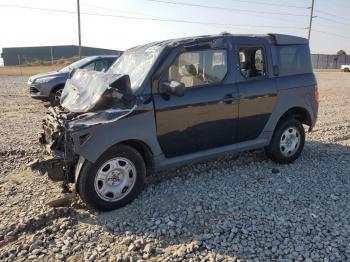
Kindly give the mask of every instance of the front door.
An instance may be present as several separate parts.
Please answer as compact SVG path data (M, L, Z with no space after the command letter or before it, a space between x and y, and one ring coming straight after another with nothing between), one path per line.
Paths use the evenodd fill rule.
M238 43L236 50L239 59L238 72L237 83L240 97L238 133L237 141L241 142L257 138L261 133L272 113L277 100L276 84L272 74L272 70L267 61L271 61L271 56L270 51L263 43L259 44L250 44L242 42L244 43Z
M238 91L237 87L234 83L230 83L228 60L229 51L225 49L210 49L208 50L193 50L177 54L169 63L165 68L160 80L159 85L164 81L175 81L184 83L186 88L184 96L180 97L173 96L165 96L156 91L154 94L154 103L155 109L158 141L166 157L172 157L201 151L234 143L237 135L238 105Z

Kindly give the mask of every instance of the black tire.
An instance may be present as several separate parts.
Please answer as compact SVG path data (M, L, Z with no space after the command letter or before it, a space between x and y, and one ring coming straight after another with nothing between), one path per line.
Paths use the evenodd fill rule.
M52 91L50 95L49 100L51 106L59 106L60 104L60 100L61 99L57 99L59 97L60 98L61 96L62 91L64 87L60 87L56 88Z
M78 182L78 190L82 199L86 204L94 209L101 211L106 211L116 209L124 206L136 198L143 188L144 178L146 174L146 168L144 160L140 153L132 147L126 145L120 144L106 151L95 163L87 162L83 165ZM95 187L95 179L98 174L98 171L109 161L116 158L122 158L126 159L132 163L136 171L134 175L136 177L133 185L128 188L129 192L120 199L113 202L107 201L100 196Z
M303 149L305 142L305 132L302 123L295 119L291 119L289 118L280 123L276 128L272 138L269 145L265 149L267 156L275 162L282 164L288 164L294 162L300 155ZM283 137L282 137L285 133L291 130L297 130L295 137L300 137L294 148L294 144L291 144L291 148L284 146L282 141ZM286 139L285 135L283 139Z
M344 68L344 72L350 72L350 69L348 68Z

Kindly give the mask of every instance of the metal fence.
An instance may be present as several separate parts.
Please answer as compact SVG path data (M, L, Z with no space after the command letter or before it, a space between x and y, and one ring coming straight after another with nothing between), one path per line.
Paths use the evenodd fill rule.
M312 62L313 68L318 69L339 69L342 65L346 64L350 64L350 55L334 55L316 54L312 54Z

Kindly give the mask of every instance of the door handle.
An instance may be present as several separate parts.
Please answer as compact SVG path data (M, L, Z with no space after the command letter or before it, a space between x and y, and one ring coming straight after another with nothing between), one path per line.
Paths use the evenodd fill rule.
M239 101L239 97L233 97L232 94L227 94L223 97L222 101L227 104L238 103Z
M233 97L232 94L226 94L223 98L223 100L222 101L227 104L238 103L239 101L239 97Z
M226 94L223 98L223 100L222 101L227 104L229 104L233 102L233 98L232 94Z

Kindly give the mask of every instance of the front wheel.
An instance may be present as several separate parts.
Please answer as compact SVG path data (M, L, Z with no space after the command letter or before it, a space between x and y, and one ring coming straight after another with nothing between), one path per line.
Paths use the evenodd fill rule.
M344 72L350 72L350 69L348 68L344 68Z
M80 174L78 185L80 195L83 201L93 208L102 211L106 211L119 208L131 202L141 191L143 184L144 177L146 174L146 168L145 163L140 153L130 146L124 145L118 145L105 152L95 163L87 162L84 165Z
M288 119L283 122L277 126L269 146L265 148L267 155L274 161L278 163L285 164L291 163L297 159L300 155L303 149L305 141L305 132L301 122L295 119Z
M58 106L60 105L60 101L63 89L63 87L62 87L55 89L50 95L49 101L50 99L50 105L53 106Z

